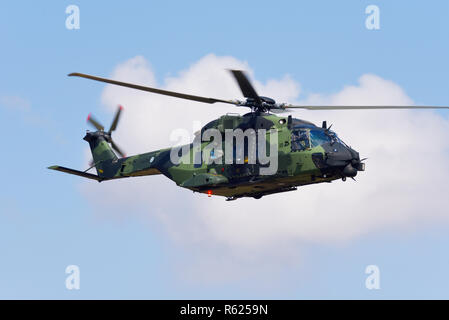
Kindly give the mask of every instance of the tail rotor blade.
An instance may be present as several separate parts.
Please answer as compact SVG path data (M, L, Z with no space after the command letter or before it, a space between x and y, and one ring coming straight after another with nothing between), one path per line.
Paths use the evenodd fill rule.
M87 122L93 125L96 129L100 131L104 131L104 128L98 121L94 119L90 113L89 114L87 118Z
M123 108L120 104L116 113L113 121L109 130L109 134L110 133L116 129L120 116L121 112L122 112Z
M112 123L110 128L108 132L104 132L104 128L97 120L93 118L91 114L88 115L87 122L94 126L99 132L98 136L103 138L106 142L111 144L112 149L116 151L121 157L126 157L125 153L115 144L111 137L111 132L115 130L117 126L123 107L121 106L120 105L115 115ZM95 164L92 159L90 163L91 168L92 167L96 165Z

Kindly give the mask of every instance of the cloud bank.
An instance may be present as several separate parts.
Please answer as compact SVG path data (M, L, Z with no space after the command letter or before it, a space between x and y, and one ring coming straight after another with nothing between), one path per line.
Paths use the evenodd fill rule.
M248 199L226 202L220 197L209 197L180 188L163 176L144 177L98 184L83 181L83 191L103 218L127 219L131 216L146 222L188 256L182 270L184 276L205 279L239 275L243 277L256 267L271 273L287 262L295 264L300 260L297 248L310 243L334 244L352 240L369 233L392 228L398 233L424 224L447 223L449 160L448 120L433 111L304 111L292 113L294 117L307 119L319 124L323 120L327 120L344 141L360 152L361 157L368 157L367 171L358 174L357 180L301 187L298 191L264 197L260 200ZM117 66L110 77L120 80L194 94L226 99L241 98L241 92L226 69L233 68L247 70L259 94L273 97L279 102L318 104L413 104L412 100L399 85L372 74L363 74L354 85L347 86L335 94L312 94L306 97L300 96L300 85L288 75L264 82L258 81L249 65L232 57L219 57L211 54L204 57L175 76L165 78L163 83L158 83L149 63L143 57L137 56ZM197 120L204 124L228 112L246 113L246 109L224 105L208 105L107 85L102 94L102 103L112 114L120 103L126 108L114 138L130 154L146 152L174 144L169 139L171 131L182 127L192 132L192 123ZM114 208L109 207L110 198L114 198Z

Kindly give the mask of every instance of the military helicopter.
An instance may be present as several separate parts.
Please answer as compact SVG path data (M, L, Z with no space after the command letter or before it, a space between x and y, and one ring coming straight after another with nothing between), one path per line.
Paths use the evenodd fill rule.
M97 129L93 132L87 131L84 139L89 143L93 158L90 169L80 171L56 165L48 168L55 170L95 180L99 182L131 177L162 174L172 180L179 186L210 196L214 195L223 196L229 201L244 197L259 199L266 195L296 190L298 186L327 182L339 179L354 178L358 172L365 170L364 159L360 159L359 153L344 143L324 120L320 128L309 121L294 118L290 115L282 116L283 112L296 109L319 110L392 109L447 109L447 106L309 106L278 103L273 99L258 94L243 71L239 70L230 70L246 100L224 100L193 95L159 89L73 72L69 76L79 77L158 94L210 104L221 103L250 108L250 112L243 115L227 114L206 124L196 136L192 143L183 147L192 152L187 157L191 159L200 153L200 161L181 161L175 164L171 158L173 147L127 157L112 139L112 132L116 129L123 107L119 107L108 131L89 114L88 122ZM235 146L225 145L235 161L228 163L221 161L224 153L206 149L207 143L199 139L209 129L214 129L223 135L226 130L246 130L251 129L256 133L264 131L268 137L268 131L277 133L276 141L268 141L277 145L276 155L277 169L271 174L260 174L266 166L259 161L248 163L248 153L245 148L238 159ZM204 156L214 158L213 162L204 160ZM96 169L97 174L87 173L92 168ZM200 148L194 151L196 138ZM281 113L280 117L274 113Z

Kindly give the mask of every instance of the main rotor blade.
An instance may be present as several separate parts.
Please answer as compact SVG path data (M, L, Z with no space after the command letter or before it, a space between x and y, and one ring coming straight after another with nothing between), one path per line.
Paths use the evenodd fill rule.
M90 113L89 114L87 118L87 121L94 126L97 130L102 131L104 130L104 128L98 121L94 119Z
M286 105L281 108L290 109L296 109L319 110L353 110L374 109L449 109L449 106L306 106L290 105Z
M243 71L239 70L230 70L231 74L232 73L236 80L244 96L245 97L254 99L257 103L258 104L262 104L262 101L261 101L259 96Z
M211 104L219 102L224 103L239 105L238 101L216 99L214 98L209 98L205 97L186 94L165 90L143 86L129 83L122 82L118 81L94 76L80 73L71 73L67 76L75 76L93 80L126 87L135 89L154 93L173 97L190 100Z
M126 157L125 153L112 141L114 140L110 140L111 145L114 150L122 157Z
M287 109L279 108L271 108L269 111L275 114L282 114L288 112L288 110Z
M109 130L109 134L110 133L116 129L121 112L123 108L121 105L118 108L118 109L116 113L113 121Z

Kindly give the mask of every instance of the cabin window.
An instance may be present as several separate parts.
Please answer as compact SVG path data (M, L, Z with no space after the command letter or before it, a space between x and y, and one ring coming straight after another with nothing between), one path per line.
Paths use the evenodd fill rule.
M294 151L301 151L310 148L309 135L308 131L304 129L298 129L292 131L291 142L291 150Z

